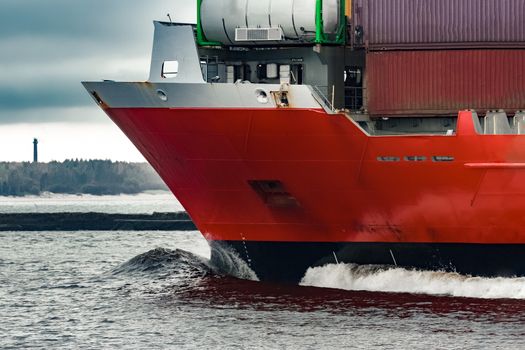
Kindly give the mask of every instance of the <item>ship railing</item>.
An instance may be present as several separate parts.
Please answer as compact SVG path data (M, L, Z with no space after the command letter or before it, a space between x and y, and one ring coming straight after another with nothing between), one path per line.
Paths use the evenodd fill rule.
M337 112L334 106L335 87L312 85L311 86L312 95L328 114L336 114Z
M207 55L205 56L201 56L200 59L201 70L203 75L203 79L207 82L215 82L219 78L220 80L219 71L219 66L221 63L218 56L211 56Z
M334 86L323 86L313 85L311 88L313 96L323 107L328 114L333 114L339 113L339 109L335 107L335 96L337 92ZM344 110L355 112L363 111L364 103L365 89L361 87L350 87L346 86L344 90Z

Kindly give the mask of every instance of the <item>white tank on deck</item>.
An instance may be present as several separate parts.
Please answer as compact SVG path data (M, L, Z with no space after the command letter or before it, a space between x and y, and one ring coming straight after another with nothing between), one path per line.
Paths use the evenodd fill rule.
M236 28L247 28L251 29L262 28L282 28L284 40L293 40L306 39L315 37L316 25L316 10L317 0L203 0L201 6L201 26L208 41L216 41L226 44L236 44L235 37ZM323 0L323 26L325 34L335 34L339 26L339 20L340 0Z

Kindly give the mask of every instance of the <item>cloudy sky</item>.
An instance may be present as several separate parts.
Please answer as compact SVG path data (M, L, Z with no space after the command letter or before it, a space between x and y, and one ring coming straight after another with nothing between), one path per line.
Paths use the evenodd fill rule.
M174 21L187 22L195 20L195 0L1 0L0 7L0 161L27 161L32 159L32 141L34 137L39 138L40 161L61 160L68 158L96 158L131 161L143 161L142 156L94 103L81 85L81 81L109 79L131 81L147 79L153 32L152 20L166 20L169 12Z

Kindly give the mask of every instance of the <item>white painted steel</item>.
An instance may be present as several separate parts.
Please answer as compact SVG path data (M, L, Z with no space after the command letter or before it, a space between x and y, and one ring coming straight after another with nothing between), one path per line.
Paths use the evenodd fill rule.
M487 135L491 135L510 134L512 133L507 116L505 112L487 112L487 113L484 119L484 133Z
M231 65L228 65L226 68L226 82L229 83L234 83L235 75L235 67Z
M270 28L270 0L259 0L257 1L248 1L247 5L246 16L247 28Z
M224 44L236 44L235 31L239 28L274 28L281 27L287 39L302 39L315 37L316 27L316 10L317 0L203 0L201 10L201 23L206 38L211 41L218 41ZM337 31L339 22L340 0L323 0L323 20L325 33L332 34Z
M266 65L266 77L270 79L274 79L278 78L278 65L275 63L270 63Z
M316 26L316 0L295 0L293 6L293 16L295 28L297 33L301 36L315 36Z
M328 34L332 34L336 33L338 28L339 22L339 13L340 9L339 0L323 0L323 24L324 32Z
M224 0L224 10L223 14L224 24L224 28L226 28L226 33L230 42L235 44L235 29L241 27L246 27L246 14L247 4L248 0ZM218 0L211 0L212 2ZM209 2L210 0L206 1Z
M271 0L270 9L270 15L271 21L273 26L280 26L282 29L286 38L293 39L297 39L298 36L295 30L293 19L293 8L294 0Z
M194 38L193 30L191 25L174 25L158 22L154 22L155 30L149 81L152 82L162 82L164 81L190 83L202 83L204 82L198 53ZM177 61L177 70L176 74L169 74L163 76L163 67L169 61L172 69Z
M208 40L221 42L222 43L229 43L229 40L224 29L222 20L225 7L225 3L231 0L210 0L208 1L203 1L201 7L201 24L204 34Z
M199 84L185 83L151 83L129 82L83 82L84 87L91 93L96 92L98 98L110 108L244 108L248 109L255 108L278 108L273 98L269 98L267 103L263 104L258 101L259 95L256 91L265 91L268 97L272 96L272 92L279 92L282 86L278 84L211 84L203 83ZM321 109L322 107L313 96L309 86L305 85L290 85L287 95L290 105L295 108L314 109ZM157 94L160 89L166 96L166 101L161 100Z
M484 131L481 125L479 117L477 113L478 112L472 111L472 117L474 125L475 130L477 134L484 134ZM448 136L448 131L447 134Z
M521 135L525 134L525 111L517 111L513 119L513 129L516 134Z
M291 68L290 70L290 65L280 65L279 68L279 73L280 83L283 84L290 84L290 80L291 73L290 75Z

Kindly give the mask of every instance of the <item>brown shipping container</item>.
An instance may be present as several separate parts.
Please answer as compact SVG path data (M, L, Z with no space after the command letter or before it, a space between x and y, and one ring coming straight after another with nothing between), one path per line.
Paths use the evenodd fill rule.
M480 48L495 47L525 47L525 0L353 0L353 23L357 33L361 33L352 38L355 44L367 46L370 50L393 49L411 49L440 47L445 48L454 48L476 47Z
M372 52L367 54L366 80L367 108L371 115L424 115L428 114L455 115L459 110L474 109L480 112L493 109L503 109L513 114L516 110L525 109L525 50L492 50L451 50L421 51L396 51Z

